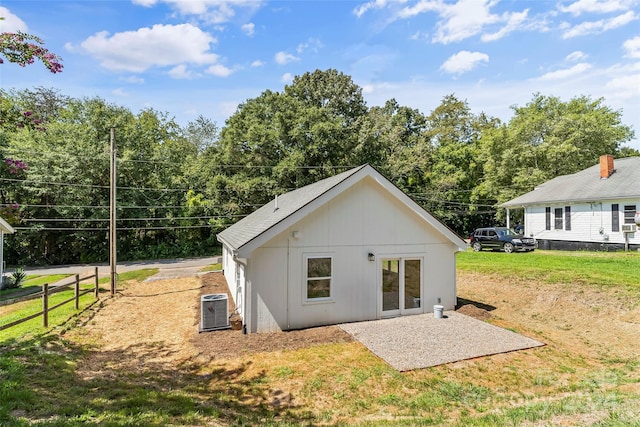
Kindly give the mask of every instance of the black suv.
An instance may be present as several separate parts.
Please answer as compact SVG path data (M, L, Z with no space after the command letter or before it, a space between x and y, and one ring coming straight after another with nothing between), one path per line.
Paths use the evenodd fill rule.
M476 229L470 236L470 244L474 251L481 251L482 249L503 250L508 253L516 251L533 251L535 248L535 239L529 238L513 233L508 227L489 227Z

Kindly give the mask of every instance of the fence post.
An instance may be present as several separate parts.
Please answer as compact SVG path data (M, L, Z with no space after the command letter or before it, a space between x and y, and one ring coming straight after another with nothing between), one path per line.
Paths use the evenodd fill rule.
M48 288L49 286L46 282L43 286L43 325L46 329L48 326Z
M76 274L75 277L74 293L75 301L75 309L78 310L79 308L79 301L80 285L79 274Z
M98 267L95 267L94 278L95 276L95 289L94 293L95 295L95 299L98 299L99 297L99 286L98 271Z

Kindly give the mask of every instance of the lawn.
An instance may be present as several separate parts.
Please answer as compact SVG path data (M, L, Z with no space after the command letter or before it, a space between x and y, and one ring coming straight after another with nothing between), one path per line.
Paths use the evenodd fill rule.
M82 327L95 321L101 310L90 310L48 333L17 339L1 339L3 347L0 357L0 425L27 426L107 425L112 426L145 425L363 425L536 426L555 425L640 426L640 362L633 337L638 337L640 289L633 280L640 265L640 257L623 254L581 254L547 253L539 252L529 254L461 253L457 264L460 298L492 307L490 322L548 343L545 347L492 356L403 373L395 371L356 342L315 345L296 350L248 353L229 358L191 359L178 364L162 362L173 350L169 343L151 341L115 351ZM615 281L605 279L598 266L615 271ZM122 311L131 305L131 298L121 298ZM122 325L123 329L138 328L144 334L143 325ZM170 289L169 297L182 295L183 290ZM169 307L152 307L159 315ZM157 289L143 295L146 299L157 293Z

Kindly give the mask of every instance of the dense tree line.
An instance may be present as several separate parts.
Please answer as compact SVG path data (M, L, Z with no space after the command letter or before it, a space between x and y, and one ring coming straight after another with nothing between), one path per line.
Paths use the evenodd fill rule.
M109 129L116 128L118 168L118 251L120 260L212 254L215 250L215 234L277 195L368 162L461 236L478 226L501 221L504 214L495 205L518 195L557 175L576 172L596 163L600 154L623 156L640 154L622 145L633 137L633 130L621 122L621 113L606 106L603 100L580 96L567 101L535 93L527 105L515 108L508 123L472 111L466 102L450 94L428 115L390 100L383 106L367 107L361 90L349 76L334 70L305 73L279 92L266 90L259 96L241 103L222 128L203 115L182 128L168 114L149 109L135 113L99 98L72 99L50 88L0 92L0 215L20 230L7 240L5 257L10 264L28 264L108 261Z

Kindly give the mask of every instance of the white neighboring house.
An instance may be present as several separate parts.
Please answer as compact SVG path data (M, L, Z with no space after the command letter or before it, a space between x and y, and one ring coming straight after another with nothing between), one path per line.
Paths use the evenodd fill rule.
M2 285L2 281L4 277L4 255L3 251L4 243L4 234L12 234L15 230L4 220L0 217L0 285Z
M510 209L524 208L524 225L525 235L536 237L540 248L573 250L586 249L605 250L636 249L640 248L640 231L636 232L637 227L636 222L640 221L640 157L632 157L614 160L613 155L600 156L600 163L577 173L557 177L544 183L532 191L500 205L507 209L508 219Z
M466 243L452 231L431 215L369 165L364 165L282 195L217 235L223 247L223 270L230 291L242 318L245 333L287 330L429 312L438 304L449 310L456 307L456 253L466 249Z

